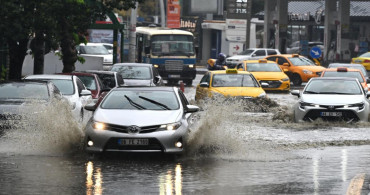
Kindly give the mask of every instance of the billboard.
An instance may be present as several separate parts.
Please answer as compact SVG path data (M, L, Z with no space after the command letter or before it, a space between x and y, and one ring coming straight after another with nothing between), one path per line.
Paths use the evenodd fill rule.
M167 27L170 28L180 28L180 13L181 7L179 3L179 0L167 0Z

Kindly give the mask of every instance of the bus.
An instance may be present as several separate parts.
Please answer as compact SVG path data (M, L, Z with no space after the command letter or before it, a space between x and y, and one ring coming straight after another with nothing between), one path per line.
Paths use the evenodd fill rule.
M193 44L194 38L193 34L187 31L160 27L136 27L136 42L137 46L136 59L137 63L150 63L157 69L161 77L171 85L177 84L180 79L187 85L191 85L196 76L196 67L195 69L196 58L195 49Z

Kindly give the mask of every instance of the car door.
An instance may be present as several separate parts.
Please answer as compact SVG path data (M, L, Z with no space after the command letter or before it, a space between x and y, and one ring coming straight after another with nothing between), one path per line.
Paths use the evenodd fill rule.
M266 57L266 53L265 49L260 49L256 50L252 55L251 58L253 60L260 59Z
M195 99L197 100L202 99L208 96L209 89L210 83L210 76L211 76L210 72L209 72L205 74L202 78L199 84L197 85L196 90L196 94ZM207 83L208 85L208 87L204 86L201 86L202 83Z

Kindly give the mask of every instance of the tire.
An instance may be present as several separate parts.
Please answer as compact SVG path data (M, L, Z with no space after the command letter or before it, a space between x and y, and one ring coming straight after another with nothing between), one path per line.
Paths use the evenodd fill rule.
M299 74L293 74L291 80L293 83L293 85L298 86L300 86L302 84L302 80Z
M192 86L193 80L184 80L185 84L188 86Z

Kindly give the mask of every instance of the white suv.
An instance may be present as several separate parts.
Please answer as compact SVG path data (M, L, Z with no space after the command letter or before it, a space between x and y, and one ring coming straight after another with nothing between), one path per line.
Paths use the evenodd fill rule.
M226 64L229 65L237 65L241 63L245 60L253 60L265 58L266 56L273 55L281 54L278 49L264 48L250 48L246 50L245 50L238 54L233 56L226 59Z

